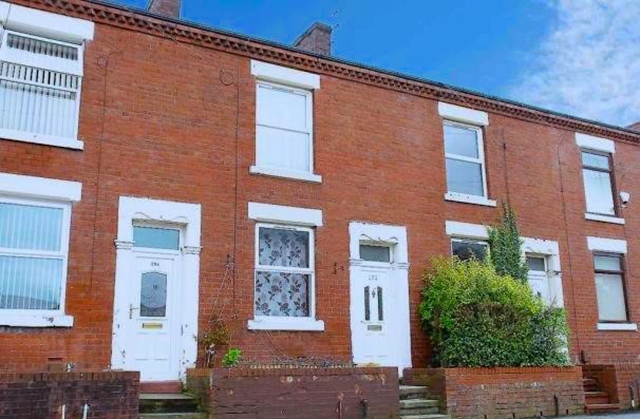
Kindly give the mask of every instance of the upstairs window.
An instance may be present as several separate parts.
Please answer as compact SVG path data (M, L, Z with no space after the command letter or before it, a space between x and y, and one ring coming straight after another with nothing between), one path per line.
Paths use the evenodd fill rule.
M616 216L616 208L614 198L614 191L611 158L611 154L607 153L587 150L582 150L583 175L586 201L587 213L611 216Z
M271 168L294 172L312 172L312 95L310 91L266 82L257 82L256 136L256 163L257 167Z
M251 72L256 78L256 164L250 167L250 173L281 177L319 183L322 182L322 177L314 173L314 133L313 108L314 92L320 88L320 79L318 75L289 68L252 60L251 65Z
M444 121L444 133L446 164L447 185L449 193L481 197L486 198L485 162L482 135L482 131L480 127L454 122Z
M83 70L83 46L13 31L5 30L2 35L0 46L0 137L51 144L77 146L80 92Z

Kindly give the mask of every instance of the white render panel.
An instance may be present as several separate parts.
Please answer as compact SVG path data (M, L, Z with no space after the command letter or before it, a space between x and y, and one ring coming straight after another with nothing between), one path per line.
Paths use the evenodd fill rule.
M255 60L251 60L251 74L261 79L309 89L320 89L320 76L316 74L306 72Z
M446 220L445 224L445 228L447 236L451 236L463 238L469 238L481 240L485 240L489 238L487 227L483 225L460 222Z
M322 212L321 210L267 204L250 202L248 205L248 218L262 222L282 223L299 225L304 226L313 226L318 227L323 225Z
M485 126L489 125L488 113L442 102L438 102L438 107L439 115L445 119L468 123L481 126Z
M614 141L607 139L603 138L580 133L575 134L576 143L579 147L583 148L588 149L610 153L615 153L615 145Z
M29 176L4 173L0 173L0 194L9 194L14 195L76 202L81 200L81 194L82 184L78 182L47 178Z
M626 240L595 237L587 237L588 249L592 251L610 252L614 253L625 254L627 253L627 244Z

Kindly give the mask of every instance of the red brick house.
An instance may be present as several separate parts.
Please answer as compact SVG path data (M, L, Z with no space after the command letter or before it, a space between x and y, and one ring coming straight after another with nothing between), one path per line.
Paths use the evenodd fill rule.
M4 0L0 4L0 371L34 371L61 364L79 369L138 369L144 381L177 380L204 355L197 342L215 315L229 326L233 346L241 348L249 360L266 363L304 357L339 362L373 363L401 367L425 367L431 352L417 316L423 272L432 256L486 251L486 225L495 222L505 201L518 211L533 289L549 302L566 306L571 330L571 360L599 364L639 361L640 280L632 256L640 251L640 220L633 197L640 196L640 132L548 111L330 57L330 27L315 25L293 48L93 0Z

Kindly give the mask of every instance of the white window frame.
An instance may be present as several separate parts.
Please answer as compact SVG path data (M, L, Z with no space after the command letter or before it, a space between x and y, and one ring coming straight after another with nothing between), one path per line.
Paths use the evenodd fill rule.
M254 250L255 254L254 273L254 286L253 290L254 302L254 318L249 325L250 329L287 330L310 330L308 331L320 330L320 324L315 319L316 302L315 275L315 235L314 228L282 224L264 223L260 222L255 225L255 245ZM258 271L295 273L309 276L308 293L309 313L309 317L269 316L264 316L258 315L255 311L255 289ZM265 265L259 264L260 240L260 228L269 228L274 229L304 232L308 234L309 240L308 246L309 258L309 268L288 267Z
M314 173L315 169L314 154L314 121L313 117L314 99L313 91L320 88L320 79L318 75L275 65L251 60L251 72L256 78L255 86L256 90L256 147L255 164L250 166L249 173L254 174L279 177L315 183L322 183L322 177ZM257 100L258 90L260 85L268 86L272 88L287 90L299 94L304 94L307 99L306 119L310 121L308 131L303 132L309 136L309 171L290 170L282 168L259 165L257 151L257 129L259 125L257 118ZM272 128L283 129L280 127L270 127Z
M249 320L247 324L249 330L309 331L324 331L325 326L323 321L316 318L316 293L315 270L315 228L323 225L321 210L249 202L248 207L248 218L257 221L254 232L254 277L252 293L252 298L254 313L254 318ZM309 289L309 317L255 316L255 272L258 268L259 254L259 227L272 226L276 228L292 229L302 231L310 231L309 256L309 264L311 275ZM275 266L275 271L286 271Z
M0 61L71 74L80 78L76 95L76 120L74 124L74 135L70 137L63 137L4 128L0 130L0 139L10 140L80 150L84 149L84 143L78 139L80 108L82 91L84 43L94 37L94 23L89 21L56 14L0 1L0 34L4 46L10 33L52 43L64 45L78 49L78 62L75 70L59 62L50 67L37 64L31 57L26 56L20 59L19 54L6 47L0 48Z
M587 248L591 251L592 265L592 269L594 281L594 291L596 290L595 285L595 269L593 255L599 253L607 253L621 256L623 259L623 264L627 254L627 244L626 240L597 237L588 236L587 239ZM596 328L600 331L638 331L638 327L637 323L630 322L630 317L626 323L620 323L598 322ZM630 274L625 269L623 276L623 282L628 278L624 276ZM627 310L629 317L631 314L628 306ZM627 299L625 303L628 303L628 295L625 295ZM629 291L625 286L625 293Z
M447 183L447 191L445 194L445 200L494 207L496 206L496 201L488 199L488 193L485 156L483 130L480 126L448 119L443 119L443 133L445 125L474 131L476 135L478 153L478 157L474 158L446 152L446 134L443 138L445 152L445 168L448 160L449 159L470 163L480 164L481 168L483 195L474 195L449 191L448 188L448 178L446 179Z
M65 315L68 265L72 202L80 201L82 184L75 182L19 175L0 173L0 202L63 209L63 219L61 235L61 246L59 252L39 251L22 251L10 248L0 248L0 255L47 257L54 257L63 261L60 295L60 306L58 310L26 310L0 309L0 326L29 327L73 327L73 316Z
M599 154L608 154L609 162L612 166L610 170L612 194L615 208L616 204L616 191L614 187L614 175L613 158L615 154L615 142L608 139L575 132L575 140L577 145L580 149L581 174L584 179L584 170L586 170L582 161L582 152L595 152ZM585 219L587 220L622 225L626 224L624 218L610 215L591 213L585 209ZM582 185L585 196L585 206L589 204L586 201L586 185Z

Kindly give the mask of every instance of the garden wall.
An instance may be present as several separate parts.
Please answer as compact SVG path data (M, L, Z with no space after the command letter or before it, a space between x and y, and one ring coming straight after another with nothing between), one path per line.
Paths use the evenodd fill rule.
M83 372L81 373L30 373L16 374L6 373L0 374L0 418L60 419L64 408L66 418L82 418L85 404L88 405L88 418L114 419L138 418L139 372Z
M585 378L595 378L603 391L605 391L609 394L611 403L618 403L622 409L632 408L632 398L634 399L636 408L640 408L640 363L618 363L616 364L609 364L587 365L583 366L584 374Z
M404 373L405 383L411 385L424 385L428 387L431 395L440 399L443 407L454 418L502 419L507 418L520 418L574 414L584 412L585 399L582 381L582 371L580 367L556 368L552 367L530 368L453 368L431 369L407 369Z
M320 419L324 418L383 419L398 417L399 409L398 368L255 368L235 367L237 368L193 369L187 371L187 385L190 391L199 394L208 405L212 418L283 418Z

